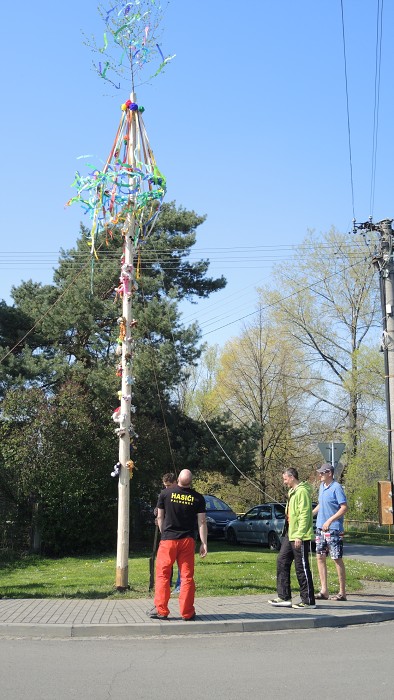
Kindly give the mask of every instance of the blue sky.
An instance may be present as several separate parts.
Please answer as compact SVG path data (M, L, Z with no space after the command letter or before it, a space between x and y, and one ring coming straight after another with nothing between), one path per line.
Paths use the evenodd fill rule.
M199 230L195 255L212 259L211 275L225 274L228 288L195 306L182 306L185 322L198 318L207 342L221 344L241 331L243 321L236 320L253 312L257 301L256 286L269 282L274 262L291 257L291 247L302 241L308 229L350 231L353 212L351 192L340 0L251 0L245 5L234 0L171 0L163 18L163 54L177 54L164 73L137 91L138 103L145 107L144 119L156 159L169 184L167 198L208 217ZM74 246L83 214L78 205L65 209L63 204L76 193L70 186L82 154L93 154L98 163L108 155L119 120L121 103L129 96L127 91L111 91L92 69L93 54L83 43L82 32L102 38L104 27L93 0L69 0L67 4L23 1L16 9L8 3L3 10L2 62L3 106L0 115L3 157L0 262L0 297L9 303L11 286L28 279L50 283L59 249ZM393 92L392 88L394 3L384 3L378 142L374 210L370 213L370 198L375 77L376 0L343 0L345 23L355 210L356 220L365 221L372 212L375 221L393 216Z

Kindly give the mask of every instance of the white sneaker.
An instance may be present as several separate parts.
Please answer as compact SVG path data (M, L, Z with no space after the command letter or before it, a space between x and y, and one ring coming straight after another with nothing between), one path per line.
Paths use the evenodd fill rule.
M290 600L285 600L279 597L276 598L268 601L269 604L276 607L292 607L292 601Z
M171 593L171 595L179 595L180 591L180 586L176 586Z

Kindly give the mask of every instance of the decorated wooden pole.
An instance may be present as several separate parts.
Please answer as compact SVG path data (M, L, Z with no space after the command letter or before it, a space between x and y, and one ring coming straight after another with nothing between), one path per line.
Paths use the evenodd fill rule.
M129 99L121 105L122 115L110 153L102 170L94 169L84 178L78 171L73 184L77 189L77 195L69 200L68 204L78 201L92 220L90 236L91 253L98 259L101 238L123 234L123 251L120 264L119 284L115 291L116 297L122 304L116 350L116 374L121 380L121 388L118 393L119 405L111 415L117 426L115 432L119 439L119 458L110 475L118 477L118 528L117 539L116 588L121 592L128 588L130 480L133 474L137 435L135 427L135 419L133 359L136 348L136 342L133 335L137 322L133 316L133 299L138 289L138 277L137 270L141 245L148 237L156 221L166 190L165 178L158 169L147 135L142 116L144 108L138 105L134 87L136 74L144 68L154 54L160 54L161 63L151 78L160 73L173 56L164 58L156 37L160 7L155 0L135 0L112 6L105 16L106 29L103 49L96 49L102 56L96 68L99 75L118 90L122 86L114 81L113 71L117 79L124 71L123 56L127 55L131 72L132 92ZM115 46L123 49L120 61L115 64L107 51L111 36Z
M127 214L123 230L124 242L124 254L120 280L122 287L122 316L119 323L120 327L119 339L122 347L122 362L121 366L122 380L119 435L119 462L120 468L118 488L118 523L116 577L116 588L120 591L126 590L128 583L129 527L130 481L134 465L134 461L130 459L130 441L137 437L131 421L131 413L135 408L132 402L133 395L132 391L133 377L132 367L134 348L134 342L132 332L136 324L133 318L133 295L137 289L135 275L134 261L136 249L134 243L136 229L133 211L135 204L134 196L130 195L129 206L131 210ZM135 119L133 119L134 111L129 110L128 114L131 124L127 146L127 161L134 172L135 168L135 156L137 145L136 136L137 132ZM136 104L136 96L133 92L130 97L131 104ZM133 188L131 175L128 180Z

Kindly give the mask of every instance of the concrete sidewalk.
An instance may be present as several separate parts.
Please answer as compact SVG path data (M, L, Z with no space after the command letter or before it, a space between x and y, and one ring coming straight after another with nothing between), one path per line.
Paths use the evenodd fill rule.
M341 603L331 600L318 602L316 609L306 610L272 608L267 602L270 596L264 595L196 598L196 621L184 622L179 615L178 600L173 598L170 602L171 615L167 621L151 620L145 612L153 607L152 599L99 600L63 599L0 599L0 637L49 638L126 637L230 633L333 627L370 623L394 620L394 584L371 583L362 592L348 595L348 601Z

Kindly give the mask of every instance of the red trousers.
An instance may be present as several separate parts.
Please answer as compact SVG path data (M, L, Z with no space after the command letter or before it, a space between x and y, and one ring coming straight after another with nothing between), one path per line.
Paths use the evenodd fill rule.
M195 593L194 570L195 543L194 538L189 537L176 540L161 540L158 551L156 561L156 574L154 603L157 610L161 615L167 616L169 613L168 603L170 596L170 582L172 567L176 560L180 571L181 583L179 598L179 603L180 613L183 618L190 618L195 614L194 601Z

